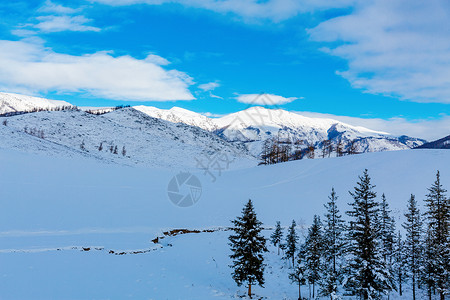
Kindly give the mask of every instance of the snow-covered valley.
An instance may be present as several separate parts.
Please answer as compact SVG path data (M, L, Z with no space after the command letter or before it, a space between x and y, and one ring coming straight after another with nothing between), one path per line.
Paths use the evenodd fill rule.
M154 299L230 299L245 294L245 288L237 288L230 276L227 239L228 231L222 231L186 234L165 238L154 244L153 239L172 229L222 229L230 226L230 220L239 214L244 203L250 198L254 201L258 216L265 226L272 227L278 219L286 227L294 218L299 225L299 232L303 235L314 214L324 214L323 206L332 186L338 191L340 210L345 211L350 200L349 193L363 169L368 168L379 194L385 192L397 220L403 215L409 195L414 192L418 199L423 199L437 169L442 169L442 183L449 186L450 174L441 167L450 163L450 152L443 150L411 150L364 154L346 157L296 161L271 166L255 167L226 171L214 182L202 172L194 168L189 170L200 179L203 191L200 200L192 207L180 208L169 201L167 192L168 182L179 171L106 163L88 156L67 158L7 149L0 149L1 180L2 186L0 225L1 296L8 299L46 299L50 298L65 299L121 299L125 298ZM296 288L288 282L286 261L281 261L273 249L266 255L271 267L267 268L266 288L255 288L255 294L268 299L296 299ZM28 289L18 289L20 282L28 285Z

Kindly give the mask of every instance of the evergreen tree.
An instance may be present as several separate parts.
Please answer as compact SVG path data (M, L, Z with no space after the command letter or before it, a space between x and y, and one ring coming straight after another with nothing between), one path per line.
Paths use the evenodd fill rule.
M348 246L349 260L348 277L344 283L349 290L357 294L364 299L379 299L381 293L385 293L392 288L392 276L387 269L379 249L381 243L379 226L376 225L379 218L379 204L376 200L376 194L373 190L375 186L371 184L371 179L366 168L362 176L359 176L359 181L354 189L350 194L355 201L349 205L353 208L347 213L351 219L348 234Z
M381 199L382 199L381 206L381 217L380 230L382 255L385 263L388 264L392 262L392 256L394 248L395 232L395 221L390 215L391 211L389 210L389 206L386 200L385 194L383 192Z
M325 215L326 221L324 228L323 241L323 254L324 260L323 273L321 287L321 295L326 296L330 296L331 299L336 296L341 277L341 261L343 256L345 245L344 237L345 229L345 223L340 213L336 203L338 198L333 187L329 197L329 201L324 205L327 211Z
M300 300L303 299L301 295L301 285L304 285L306 282L306 276L305 255L305 251L301 248L300 248L297 254L297 264L293 271L289 275L289 279L290 279L292 283L296 283L298 286L299 291L299 295L298 299Z
M407 213L405 213L406 221L402 226L406 230L405 251L405 258L407 266L407 271L408 277L410 277L412 281L413 299L414 300L416 299L416 291L417 281L420 270L420 262L422 251L421 243L422 225L421 215L416 203L415 196L411 194L411 196L408 202Z
M427 294L429 299L430 300L432 299L432 295L436 284L435 277L434 254L435 249L433 243L432 231L428 228L426 232L424 241L423 246L423 256L421 262L419 282L422 285L426 286L427 290Z
M321 261L323 248L322 245L323 241L322 224L319 216L315 215L314 217L312 226L309 228L307 237L305 241L305 253L307 273L307 278L309 283L312 284L313 290L313 299L315 296L315 285L320 279L321 269L322 265Z
M232 276L239 287L244 283L248 283L248 295L251 299L251 289L252 285L257 284L263 287L264 281L264 272L265 266L264 261L263 252L268 251L266 247L266 239L261 235L262 227L262 223L258 220L251 200L249 200L242 211L242 216L238 217L232 221L234 226L232 229L235 233L229 237L230 245L232 253L230 257L232 260L232 265L229 266L233 268Z
M403 285L406 281L406 265L407 267L406 258L404 244L405 244L402 238L400 231L399 231L394 244L393 255L392 268L395 280L398 286L399 295L402 296L403 292Z
M381 221L379 224L380 228L381 248L381 254L386 267L392 275L395 273L393 269L393 261L395 238L395 220L391 216L391 212L384 193L383 192L381 199L380 213Z
M297 250L297 246L298 236L295 229L296 225L296 224L295 220L293 220L291 225L288 230L287 236L286 237L285 252L285 256L284 258L289 260L292 261L292 266L295 267L295 255Z
M440 174L437 170L436 180L428 190L427 198L425 199L427 210L425 213L427 220L427 224L431 241L431 252L432 250L431 263L434 268L435 286L439 293L441 300L444 300L446 294L449 294L450 290L450 239L449 235L450 217L450 199L446 197L446 191L443 187L440 181Z
M283 232L279 221L277 221L276 227L274 232L271 234L270 238L272 243L278 250L278 256L280 251L280 246L283 235Z

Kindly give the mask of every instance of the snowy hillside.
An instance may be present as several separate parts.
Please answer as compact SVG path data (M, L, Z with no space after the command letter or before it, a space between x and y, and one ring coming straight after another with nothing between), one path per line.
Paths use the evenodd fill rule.
M358 126L354 126L331 119L306 117L298 114L279 109L275 110L268 109L261 107L253 107L246 110L231 114L221 118L215 121L219 129L218 133L231 141L241 141L247 144L255 156L261 154L261 141L272 138L291 144L294 149L297 146L301 147L313 146L320 149L323 147L322 141L329 140L334 149L339 142L343 143L344 151L348 150L348 142L355 141L355 151L359 153L409 149L415 147L424 143L424 140L417 139L404 136L400 137L396 137L384 132L379 132Z
M335 149L339 141L343 146L343 150L346 151L350 142L355 140L355 151L359 153L409 149L424 144L424 140L403 136L397 137L384 132L380 132L358 126L354 126L331 119L306 117L298 114L279 109L267 109L263 107L254 107L216 119L208 117L176 107L169 110L165 110L144 106L136 106L135 108L153 117L176 123L183 123L199 127L214 132L225 139L238 144L245 144L254 156L259 156L262 151L262 142L271 138L277 139L291 145L294 151L297 146L300 150L312 145L317 149L323 148L323 140L329 140Z
M175 123L183 123L189 125L194 126L210 131L214 131L218 128L214 120L200 114L178 107L174 107L168 110L160 109L154 107L144 106L135 106L134 108L152 117L161 119Z
M52 100L47 99L16 94L0 92L0 114L10 113L12 112L29 111L35 109L52 109L60 107L69 106L73 105L69 103L64 101Z
M69 153L78 152L104 160L116 162L122 164L181 169L195 167L199 161L205 162L211 154L220 153L228 156L229 160L237 162L233 166L243 167L256 164L255 159L247 154L245 148L230 143L205 130L180 123L174 123L150 117L132 108L125 108L101 115L94 115L81 111L49 111L25 114L6 118L7 126L1 126L0 131L11 132L0 141L0 148L20 148L24 151L34 151L37 138L40 144L50 143L65 147ZM22 138L17 141L16 136L20 136Z
M202 183L202 196L196 205L181 209L170 202L167 195L168 182L178 171L132 168L115 164L105 164L89 157L64 158L42 153L38 155L0 148L1 181L0 240L0 298L9 299L99 299L149 298L154 299L238 299L245 291L245 287L237 288L231 277L227 231L193 233L163 238L156 243L150 241L164 235L163 231L175 229L218 229L230 226L230 220L239 215L243 204L251 197L259 217L266 226L273 226L278 219L286 227L294 218L299 225L299 233L305 234L305 225L311 224L313 213L324 214L323 206L332 187L336 188L339 198L338 203L342 212L348 209L349 192L364 169L368 168L379 196L384 191L398 221L405 209L407 200L413 192L421 204L437 169L441 169L442 182L447 189L450 185L450 173L441 167L450 164L450 152L445 150L412 150L364 154L339 158L295 161L282 164L244 169L225 172L214 183L201 171L193 172ZM297 288L289 283L286 266L271 247L267 255L266 288L255 287L254 292L265 299L297 299ZM27 281L27 288L16 288ZM407 292L403 299L411 299Z

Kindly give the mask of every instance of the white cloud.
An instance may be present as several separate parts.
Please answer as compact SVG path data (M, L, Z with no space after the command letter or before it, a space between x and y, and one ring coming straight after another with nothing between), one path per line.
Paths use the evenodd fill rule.
M278 0L256 1L258 0L89 0L92 2L97 2L105 4L118 6L123 5L141 4L158 5L166 3L178 3L186 6L206 9L221 13L232 13L245 19L250 20L255 20L268 19L275 22L279 22L295 16L301 13L322 9L347 6L356 1L356 0Z
M40 22L33 26L43 32L50 32L73 31L91 31L98 32L101 30L100 28L86 25L88 23L92 21L92 20L80 15L78 16L69 16L65 15L61 16L56 16L53 15L49 16L40 16L35 18Z
M57 53L50 49L45 47L40 39L29 40L15 41L0 40L0 89L6 91L15 91L36 93L52 91L63 92L77 92L88 93L94 96L120 100L151 101L188 100L195 99L188 88L193 84L192 79L185 73L175 70L167 70L155 63L155 55L150 56L150 58L141 60L128 56L115 57L109 52L104 51L78 56ZM163 61L163 57L158 60Z
M271 94L267 94L263 93L265 94L246 94L238 95L236 98L239 102L248 104L263 105L280 105L288 103L295 101L293 100L302 99L300 98L293 97L285 98L286 97Z
M218 82L208 82L210 83L201 84L197 87L204 91L211 91L221 86L220 85Z
M61 14L72 14L77 12L81 9L76 9L68 7L63 6L52 2L53 1L47 0L46 0L44 4L41 8L38 9L38 12L52 13Z
M424 1L420 0L377 0L373 1L360 1L351 14L331 19L322 23L309 31L312 39L316 41L340 43L325 50L331 54L342 58L348 61L348 69L337 73L351 82L354 87L362 89L370 93L394 96L402 99L423 102L435 102L450 103L450 2L443 0Z
M444 115L442 118L433 120L414 120L410 121L402 118L394 118L386 120L377 118L363 118L343 116L339 116L330 114L326 114L309 112L295 112L304 116L318 118L328 118L333 119L352 125L365 127L373 130L385 132L398 136L403 135L407 135L413 137L422 138L430 141L441 138L450 134L449 127L450 129L450 115Z

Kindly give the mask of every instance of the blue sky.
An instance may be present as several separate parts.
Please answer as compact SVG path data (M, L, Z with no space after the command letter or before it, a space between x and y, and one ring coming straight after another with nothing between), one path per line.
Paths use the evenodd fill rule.
M4 66L0 72L0 87L2 91L36 95L65 100L80 106L107 106L121 104L138 105L142 104L165 108L178 106L195 111L221 115L246 108L245 94L271 93L280 106L291 111L307 112L311 116L351 117L344 120L382 130L396 126L394 131L427 137L447 132L450 125L450 17L450 6L444 1L432 1L428 4L417 1L374 1L370 3L354 0L268 0L264 1L246 0L94 0L90 1L35 0L0 4L0 63Z

